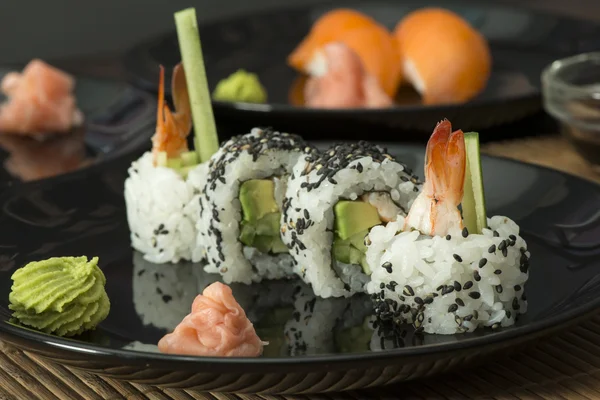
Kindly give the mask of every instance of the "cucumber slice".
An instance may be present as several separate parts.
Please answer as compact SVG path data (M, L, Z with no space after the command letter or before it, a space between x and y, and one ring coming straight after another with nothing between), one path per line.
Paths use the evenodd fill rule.
M160 152L157 154L156 161L156 166L165 167L167 166L168 161L168 157L166 152Z
M172 159L167 159L166 167L174 169L179 170L182 166L182 160L179 158L174 158Z
M188 151L190 152L186 152L182 153L180 157L182 162L183 166L194 166L198 164L198 154L194 151Z
M487 219L482 170L480 155L479 136L477 132L469 132L464 134L466 155L466 165L464 191L462 202L462 208L464 224L470 233L481 234L483 229L487 227Z

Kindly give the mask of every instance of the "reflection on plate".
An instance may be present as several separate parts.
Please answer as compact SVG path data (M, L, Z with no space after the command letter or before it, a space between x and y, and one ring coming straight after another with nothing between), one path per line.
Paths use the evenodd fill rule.
M498 355L569 326L598 311L600 304L600 215L600 186L554 171L503 159L484 156L485 184L489 196L488 209L491 214L514 216L531 251L531 276L528 282L528 311L513 327L453 335L415 335L412 329L392 329L371 318L370 297L358 296L347 299L319 299L299 281L267 281L253 285L231 285L234 295L256 327L261 339L270 341L262 357L249 359L188 357L157 353L155 344L189 312L193 298L218 277L204 274L199 264L151 265L131 249L123 193L123 185L131 159L124 157L85 171L77 171L59 178L13 186L0 193L0 242L2 249L0 260L0 334L3 341L66 365L135 382L206 391L226 391L300 393L356 389L423 377L463 367L493 354ZM64 339L9 324L8 295L14 270L30 261L71 254L97 256L107 279L106 290L113 306L108 318L94 331L73 339ZM424 148L388 145L389 152L413 167L422 165Z

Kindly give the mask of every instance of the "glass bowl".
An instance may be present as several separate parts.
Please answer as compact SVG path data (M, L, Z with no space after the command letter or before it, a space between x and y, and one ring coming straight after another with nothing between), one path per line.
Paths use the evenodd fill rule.
M588 161L596 166L600 165L600 52L593 52L578 55L558 60L546 67L542 73L542 91L544 107L546 111L560 122L562 134L570 141L578 152Z

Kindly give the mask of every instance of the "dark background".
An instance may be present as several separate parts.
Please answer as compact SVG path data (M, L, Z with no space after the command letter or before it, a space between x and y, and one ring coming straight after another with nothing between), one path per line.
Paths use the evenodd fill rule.
M49 59L106 53L120 53L139 41L157 34L174 29L173 12L191 6L196 7L200 22L235 14L242 14L250 10L306 3L315 3L319 0L100 0L1 0L0 5L0 63L26 62L34 57ZM589 19L600 20L600 0L507 0L503 2L532 8L551 10L566 15ZM496 0L479 0L491 2Z

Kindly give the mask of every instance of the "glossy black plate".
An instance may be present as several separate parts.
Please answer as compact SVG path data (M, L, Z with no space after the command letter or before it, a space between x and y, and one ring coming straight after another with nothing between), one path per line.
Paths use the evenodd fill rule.
M172 387L216 391L296 393L356 389L423 377L483 361L492 353L506 353L518 346L565 328L600 308L600 186L551 170L504 159L483 157L489 215L508 215L519 223L532 255L530 279L526 286L530 309L515 326L494 331L487 329L464 335L414 335L411 330L383 339L363 324L369 313L369 297L356 296L348 300L317 300L297 282L266 282L251 286L233 285L235 295L257 327L262 338L271 342L263 357L250 359L185 357L159 354L154 346L162 336L185 316L195 295L216 278L202 274L199 264L151 265L130 249L122 187L131 157L122 157L114 162L93 166L87 170L11 188L0 195L0 335L3 340L66 365L131 381ZM63 339L10 324L7 304L13 270L28 262L53 256L82 255L99 256L107 281L107 291L112 303L111 313L96 331L74 339ZM298 338L290 349L285 341L285 327L293 318L294 311L304 310L307 303L312 304L314 322L297 337L298 333L288 329L289 338ZM423 148L390 145L390 151L421 172L423 160ZM293 304L298 289L304 295L304 301Z
M364 2L345 0L318 5L308 4L294 8L286 8L225 19L201 26L200 30L209 84L212 91L218 81L241 68L257 73L268 91L269 103L262 105L214 102L215 115L220 124L243 124L243 128L259 125L272 125L284 130L293 131L311 139L353 139L363 137L365 131L375 140L393 141L410 139L415 137L428 138L432 121L448 118L463 129L479 130L518 120L541 109L540 76L542 68L559 57L600 48L600 25L553 15L548 15L491 2L450 0L425 1L411 0L379 0ZM313 22L328 9L339 7L351 7L369 14L391 29L405 15L414 9L431 5L448 8L463 16L490 40L493 59L493 72L486 90L477 98L462 106L438 106L406 105L384 110L320 110L291 106L288 100L289 89L298 75L284 63L287 56L308 32ZM176 32L171 32L136 46L126 57L126 64L134 83L150 91L156 91L159 63L169 67L180 61ZM402 134L399 130L411 131Z
M125 82L113 79L88 76L77 72L73 75L76 81L74 94L80 109L85 117L84 125L66 134L46 136L45 140L41 140L13 135L0 134L0 182L15 182L33 180L50 176L54 176L108 160L139 148L149 142L150 137L154 132L156 105L155 97ZM10 70L22 70L22 65L12 68L0 68L0 80ZM0 93L0 102L6 100Z

